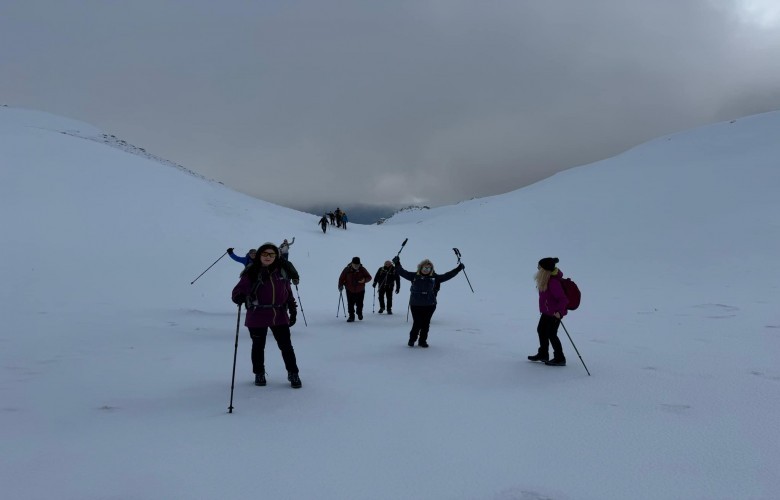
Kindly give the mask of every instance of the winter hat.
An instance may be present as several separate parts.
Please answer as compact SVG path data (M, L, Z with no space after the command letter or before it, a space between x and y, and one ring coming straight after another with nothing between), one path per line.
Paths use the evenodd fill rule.
M361 264L360 258L356 256L354 258L353 256L351 263L354 264Z
M551 257L547 257L542 259L537 263L543 269L550 272L554 271L559 260L556 256L556 258Z
M388 267L392 265L392 262L388 260L386 260L384 264L384 266Z
M259 254L266 250L272 250L276 253L277 257L280 253L279 249L275 244L270 242L267 242L258 247L257 253Z

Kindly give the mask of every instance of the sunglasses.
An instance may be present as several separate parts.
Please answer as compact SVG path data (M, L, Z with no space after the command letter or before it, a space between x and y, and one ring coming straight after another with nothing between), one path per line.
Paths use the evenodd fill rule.
M273 252L262 252L260 253L261 257L275 257L277 253Z
M429 271L433 268L430 266L424 266L420 269L424 270L428 270Z

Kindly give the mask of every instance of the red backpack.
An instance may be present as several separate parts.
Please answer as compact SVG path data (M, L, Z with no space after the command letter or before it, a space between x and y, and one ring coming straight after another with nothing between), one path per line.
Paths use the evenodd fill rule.
M574 281L569 278L564 278L560 280L564 293L568 299L569 302L567 306L567 310L575 310L579 307L581 298L581 293L577 285Z

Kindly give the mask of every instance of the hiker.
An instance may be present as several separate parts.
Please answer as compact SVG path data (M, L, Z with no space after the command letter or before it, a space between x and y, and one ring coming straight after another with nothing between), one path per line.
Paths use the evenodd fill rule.
M279 255L279 249L272 243L264 243L257 251L258 260L246 269L232 293L232 301L238 305L245 304L247 309L245 323L249 331L252 341L251 359L255 376L255 386L266 386L264 351L268 329L270 328L280 350L288 373L288 380L294 389L302 386L294 350L291 341L290 327L296 323L297 307L289 282L283 275Z
M419 336L418 346L425 348L429 347L427 341L431 319L437 304L437 295L441 283L448 281L466 267L461 263L453 269L441 275L435 273L433 264L429 259L425 259L418 264L416 273L405 270L400 263L400 259L397 255L393 260L399 276L411 281L409 306L412 314L413 324L409 336L408 346L413 347Z
M256 250L251 248L244 257L240 257L235 255L233 247L227 249L227 252L231 259L244 265L245 268L253 262L256 256Z
M338 283L338 288L341 292L346 286L348 311L349 315L347 322L354 322L356 313L359 320L363 320L363 307L365 291L365 284L369 282L372 278L370 274L361 264L360 258L356 256L352 260L343 270L340 275Z
M555 265L559 262L558 258L547 257L539 260L537 271L535 275L536 287L539 294L539 308L541 314L537 328L539 347L537 354L527 357L532 361L541 361L550 366L566 366L566 360L562 350L562 344L557 333L562 318L566 314L569 301L563 289L561 282L563 274ZM549 360L549 347L551 343L553 348L553 359Z
M336 224L338 228L341 228L342 222L342 213L341 209L337 207L335 211Z
M380 267L374 276L373 287L378 290L380 307L378 313L381 314L385 311L385 298L386 300L386 309L388 315L392 315L393 290L395 284L395 293L398 294L400 290L400 278L390 260L384 262L383 267Z
M284 277L291 280L294 285L298 285L300 281L300 276L292 262L288 260L279 262L283 271ZM245 268L241 275L251 266L256 258L256 250L251 248L244 258L234 255L234 248L228 248L227 252L232 259L240 263L244 264Z
M284 239L283 243L279 246L280 254L281 259L285 261L289 261L289 248L293 245L295 241L295 236L290 243L287 239Z
M329 218L330 225L335 225L335 213L331 212L329 212L326 214Z
M323 233L326 233L327 228L328 224L328 220L325 215L319 220L318 224L322 227L321 228Z
M342 228L346 230L347 228L347 226L348 218L346 213L342 211Z

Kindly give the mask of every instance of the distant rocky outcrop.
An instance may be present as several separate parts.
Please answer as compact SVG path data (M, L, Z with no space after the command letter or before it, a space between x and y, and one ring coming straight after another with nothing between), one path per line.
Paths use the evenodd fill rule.
M428 206L410 205L410 206L402 208L393 213L390 217L384 217L377 220L376 224L378 225L382 224L389 219L398 214L408 212L425 210L429 210L431 208Z

